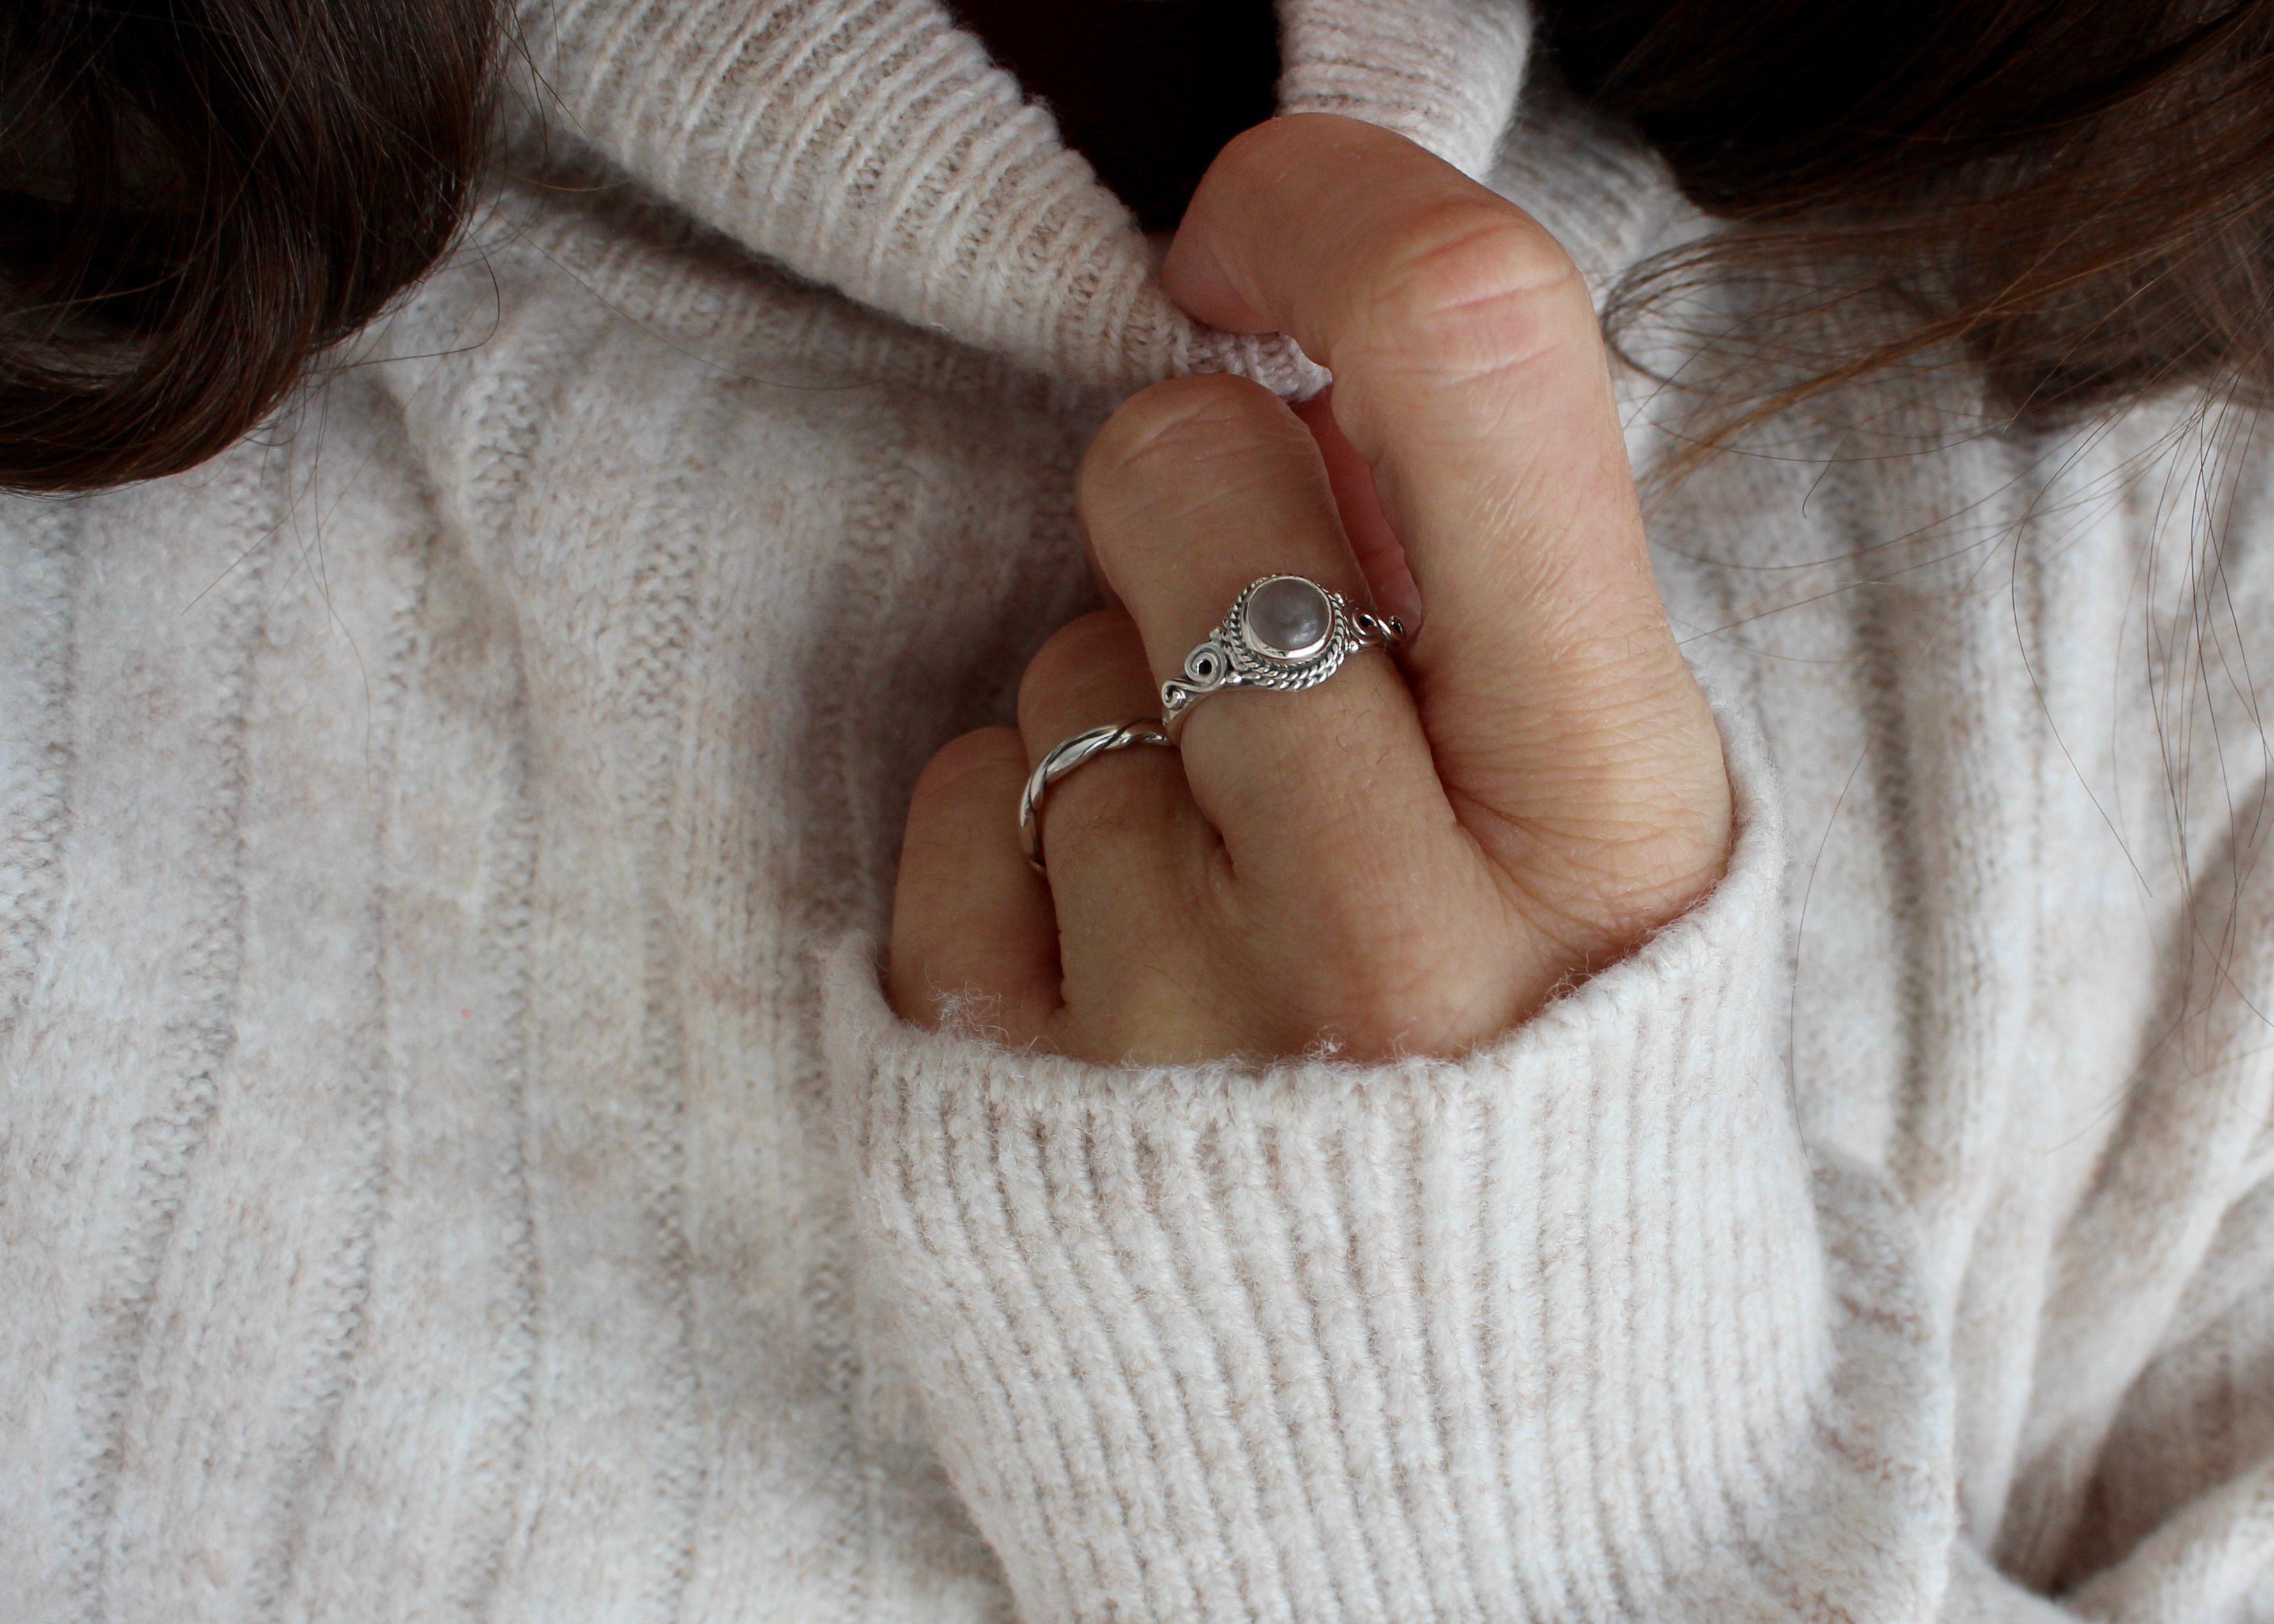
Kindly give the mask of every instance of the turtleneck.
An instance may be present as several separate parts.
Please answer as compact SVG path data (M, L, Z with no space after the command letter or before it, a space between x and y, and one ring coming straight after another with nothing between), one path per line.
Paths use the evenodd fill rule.
M1314 392L1324 376L1284 338L1233 336L1201 327L1173 306L1157 283L1155 251L1129 208L1062 139L1055 119L938 0L568 0L526 8L521 24L537 92L525 91L522 112L588 144L609 163L749 249L877 310L1072 383L1126 387L1191 371L1239 371L1290 395ZM1510 117L1527 52L1529 11L1513 0L1287 0L1282 8L1278 110L1342 112L1400 131L1473 175L1485 171Z
M1054 0L954 0L955 13L1055 116L1062 138L1081 154L1148 232L1173 231L1209 162L1230 138L1271 116L1278 67L1276 19L1270 0L1103 0L1072 7Z
M289 419L189 475L80 501L0 500L0 1548L11 1617L41 1620L718 1624L1411 1624L1412 1620L2187 1624L2268 1616L2274 1282L2274 866L2263 861L2265 639L2274 634L2274 477L2255 451L2208 482L2190 401L2049 440L1946 432L1974 397L1957 367L1846 391L1663 491L1651 515L1661 598L1722 716L1742 830L1728 877L1698 910L1462 1060L1092 1066L897 1020L875 974L911 784L947 740L1009 716L1022 664L1050 630L1095 603L1073 509L1074 471L1116 389L1201 365L1315 383L1284 343L1206 332L1164 299L1138 224L1021 85L930 0L531 0L524 42L577 186L504 182L481 230ZM1538 82L1515 100L1523 15L1500 0L1304 0L1284 10L1278 106L1352 113L1401 128L1532 209L1600 283L1698 226L1647 151ZM1646 473L1695 446L1678 383L1698 343L1668 322L1620 370L1631 461ZM2202 540L2224 527L2208 608Z

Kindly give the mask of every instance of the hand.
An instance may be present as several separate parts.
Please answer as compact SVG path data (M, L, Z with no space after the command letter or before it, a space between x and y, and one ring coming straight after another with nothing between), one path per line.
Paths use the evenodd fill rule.
M1696 902L1719 878L1731 838L1730 794L1714 722L1672 637L1654 585L1593 306L1572 262L1535 221L1401 138L1344 118L1276 119L1234 140L1209 170L1167 258L1168 288L1190 312L1224 329L1289 333L1337 379L1317 433L1265 389L1226 376L1178 379L1132 397L1103 428L1081 471L1077 498L1094 564L1116 606L1062 628L1025 673L1018 728L967 734L932 760L912 801L897 899L888 990L904 1017L930 1024L959 1008L1007 1041L1108 1063L1286 1055L1325 1042L1354 1057L1461 1052L1527 1017L1563 984L1612 962ZM1254 578L1294 573L1398 613L1417 582L1427 618L1399 658L1360 652L1326 684L1295 695L1234 688L1198 703L1176 751L1139 747L1097 758L1054 786L1044 807L1048 883L1021 856L1013 811L1030 760L1081 728L1160 714L1158 687Z

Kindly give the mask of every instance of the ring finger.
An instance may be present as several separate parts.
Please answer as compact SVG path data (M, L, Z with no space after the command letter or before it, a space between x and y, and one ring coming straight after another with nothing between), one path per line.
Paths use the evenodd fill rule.
M1206 1052L1224 1036L1221 966L1210 961L1219 938L1207 925L1213 914L1213 870L1220 861L1217 839L1193 802L1176 750L1133 744L1093 758L1048 787L1035 812L1039 850L1045 858L1059 951L1059 1042L1076 1052L1187 1056ZM1053 635L1029 664L1019 694L1019 722L1030 766L1061 741L1095 727L1147 718L1157 710L1157 697L1133 624L1123 611L1110 610L1076 620Z

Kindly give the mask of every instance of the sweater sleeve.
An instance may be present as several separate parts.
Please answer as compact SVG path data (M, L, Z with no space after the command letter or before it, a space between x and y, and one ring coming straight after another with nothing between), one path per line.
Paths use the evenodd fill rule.
M1781 1054L1782 835L1758 742L1728 739L1741 823L1730 872L1698 908L1493 1046L1465 1060L1137 1069L1086 1064L902 1025L888 1012L866 948L844 949L830 974L830 1049L864 1214L949 1472L1001 1560L1026 1624L1081 1620L1933 1618L1943 1598L1952 1533L1947 1377L1899 1203L1863 1174L1812 1164L1799 1138Z

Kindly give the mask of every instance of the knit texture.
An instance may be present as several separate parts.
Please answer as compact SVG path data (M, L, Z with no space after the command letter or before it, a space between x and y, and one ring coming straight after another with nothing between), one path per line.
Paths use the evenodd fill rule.
M1236 337L1201 327L1169 302L1154 274L1155 255L1129 212L1058 139L1053 123L936 0L778 0L763 6L683 4L681 0L545 0L520 18L531 73L518 110L525 145L586 144L705 222L793 269L893 315L1082 383L1130 387L1186 371L1239 371L1289 394L1315 393L1324 376L1286 339ZM1282 108L1367 117L1405 133L1472 173L1482 172L1513 107L1530 31L1524 7L1486 0L1346 0L1288 8Z
M1730 876L1701 909L1469 1061L1111 1071L1005 1050L975 1036L921 1037L892 1019L857 946L835 960L829 1041L865 1207L906 1304L945 1457L1031 1617L1083 1619L1570 1618L1615 1597L1638 1616L1789 1617L1801 1591L1838 1613L1927 1616L1949 1515L1931 1466L1947 1455L1947 1415L1932 1382L1935 1326L1902 1259L1849 1207L1858 1196L1830 1179L1823 1229L1762 1010L1777 1004L1783 848L1757 741L1732 728L1740 832ZM1826 1534L1794 1570L1783 1540L1752 1547L1748 1521L1802 1495ZM1858 1457L1885 1480L1856 1488Z
M190 475L79 501L0 501L0 1563L10 1619L49 1621L1398 1620L2249 1620L2274 1616L2274 1051L2264 678L2274 619L2274 478L2255 427L2177 400L2042 439L1979 430L1963 368L1898 374L1765 428L1653 500L1649 523L1667 607L1722 718L1743 830L1728 879L1688 918L1466 1060L1133 1070L1079 1065L893 1022L875 985L907 789L939 743L1007 715L1026 656L1092 597L1070 503L1074 467L1119 387L1205 363L1307 387L1284 346L1201 335L1161 302L1141 239L974 43L913 3L591 0L529 11L531 55L553 90L519 117L561 173L497 184L471 242L279 423ZM1288 103L1355 110L1433 140L1547 221L1599 283L1702 229L1645 148L1541 92L1510 112L1521 19L1491 4L1308 0L1287 10ZM1712 284L1626 334L1618 384L1630 457L1645 478L1694 442L1711 333L1742 330L1749 294Z

